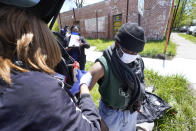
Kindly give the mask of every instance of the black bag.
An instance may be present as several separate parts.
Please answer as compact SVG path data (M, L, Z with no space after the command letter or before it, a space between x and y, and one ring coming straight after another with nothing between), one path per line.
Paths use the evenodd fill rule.
M149 92L145 92L144 96L144 100L142 104L141 111L142 112L138 114L137 120L137 124L145 122L152 122L157 119L158 119L163 116L163 115L167 109L171 108L171 106L170 106L162 99L156 95Z

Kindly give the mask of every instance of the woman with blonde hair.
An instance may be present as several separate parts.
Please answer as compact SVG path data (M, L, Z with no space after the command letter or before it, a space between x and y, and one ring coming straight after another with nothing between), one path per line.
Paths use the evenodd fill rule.
M46 23L49 22L51 17L53 17L53 13L61 0L0 0L0 130L6 131L15 130L15 131L20 130L52 130L56 131L67 130L71 131L76 130L100 130L100 118L97 110L90 96L87 83L83 79L83 83L79 82L78 87L76 84L75 88L79 89L80 93L80 98L79 105L80 109L76 107L69 95L63 88L63 83L54 77L53 76L55 73L54 69L61 59L61 53L58 45L56 42L55 38L49 29ZM79 70L78 82L83 74ZM51 10L46 10L45 6L50 9ZM43 18L44 11L46 15ZM88 80L91 80L90 76Z

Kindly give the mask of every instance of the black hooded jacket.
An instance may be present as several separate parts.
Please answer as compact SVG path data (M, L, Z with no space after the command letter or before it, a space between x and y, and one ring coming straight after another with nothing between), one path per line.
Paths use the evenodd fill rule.
M62 83L56 79L51 76L44 73L32 71L23 73L14 71L11 74L12 85L9 85L0 78L0 131L21 131L25 130L38 131L61 131L65 130L70 131L96 131L100 130L100 117L96 108L89 94L82 94L80 100L79 105L80 109L76 107L70 98L67 92L61 87Z

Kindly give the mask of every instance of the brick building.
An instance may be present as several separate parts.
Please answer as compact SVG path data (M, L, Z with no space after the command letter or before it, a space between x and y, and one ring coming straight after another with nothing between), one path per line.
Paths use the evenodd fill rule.
M144 1L143 7L144 5L143 17L142 15L138 15L138 1L140 1L140 0L107 0L105 1L86 6L82 8L73 10L66 12L61 13L58 18L59 23L62 28L65 24L70 26L74 24L76 24L80 26L80 30L81 34L87 38L106 38L113 39L118 28L124 23L126 23L126 21L131 22L140 23L140 25L144 28L146 37L149 40L160 40L164 38L165 32L167 27L171 5L171 0L141 0L142 1ZM127 1L129 1L129 4L127 4ZM75 13L75 18L74 15L74 11Z

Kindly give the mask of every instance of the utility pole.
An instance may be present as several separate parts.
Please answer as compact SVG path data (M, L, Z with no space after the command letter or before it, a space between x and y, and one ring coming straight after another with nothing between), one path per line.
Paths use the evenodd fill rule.
M128 17L129 5L129 0L127 0L127 6L126 10L127 8L126 17L126 24L128 21Z
M108 40L110 37L110 14L108 14Z
M138 23L139 27L141 23L141 16L139 12L138 14Z
M98 14L96 9L96 27L97 35L96 33L98 39Z
M167 47L169 40L169 38L171 26L173 13L174 4L174 0L172 2L172 7L171 7L169 20L168 27L166 28L168 28L166 37L166 41L164 51L164 58L165 58Z
M74 19L74 24L76 22L75 11L74 7L73 9L73 13Z

